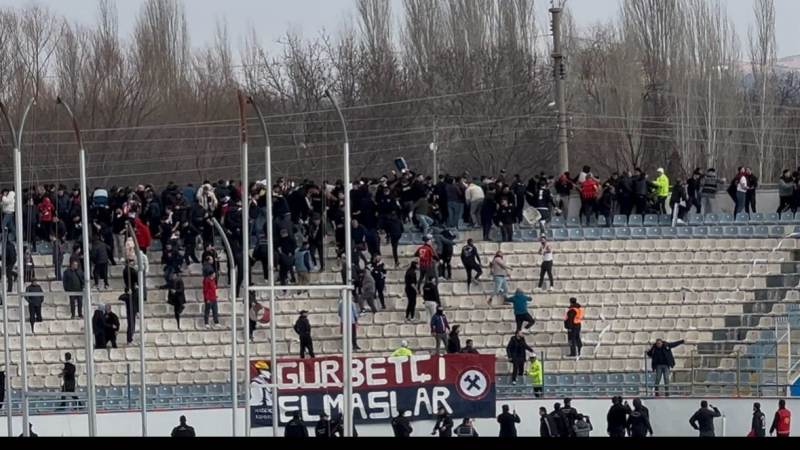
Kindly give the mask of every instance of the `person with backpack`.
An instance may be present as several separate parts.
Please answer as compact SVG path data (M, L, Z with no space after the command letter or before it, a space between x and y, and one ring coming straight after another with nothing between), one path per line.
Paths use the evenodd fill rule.
M765 414L761 410L760 403L756 401L753 405L753 414L751 424L751 429L747 435L747 437L766 437L766 421Z
M431 244L431 236L425 236L423 243L415 252L414 256L418 258L418 263L420 275L417 287L417 291L419 291L423 283L428 280L433 280L434 283L438 284L437 272L435 262L439 260L439 258Z
M588 173L584 181L580 185L580 189L579 189L581 201L580 220L582 225L589 225L591 216L596 215L597 205L597 200L600 194L600 185L597 179L590 173Z
M470 287L473 281L472 274L474 270L475 273L474 281L478 282L482 273L480 257L479 253L473 242L473 239L470 238L462 248L461 253L461 261L466 272L467 282L467 291L470 292Z
M786 403L784 399L780 399L778 409L775 414L770 430L770 435L775 433L777 437L789 437L791 429L791 412L786 407Z

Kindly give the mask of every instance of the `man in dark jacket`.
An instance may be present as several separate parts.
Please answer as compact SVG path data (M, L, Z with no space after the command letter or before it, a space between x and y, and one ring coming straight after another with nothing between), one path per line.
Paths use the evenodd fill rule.
M31 332L35 335L35 331L34 327L36 322L42 322L42 304L44 299L43 295L43 290L34 277L30 279L30 284L26 289L26 293L34 295L26 297L28 303L29 315L29 319L31 327Z
M555 432L555 437L568 437L572 431L572 425L567 423L567 419L563 414L560 403L555 402L553 411L548 414L548 418L550 419L550 424L554 426L550 429Z
M311 336L311 326L308 317L308 311L302 310L294 326L294 331L299 335L300 341L300 358L303 359L307 349L310 358L314 358L313 343Z
M607 414L607 430L609 437L616 438L625 437L625 432L627 425L628 414L632 412L626 401L624 405L621 396L616 396L612 398L612 405Z
M520 417L515 413L517 411L509 412L510 408L509 405L502 405L502 413L497 417L497 421L500 425L500 428L498 437L503 438L516 438L517 436L516 424L521 422Z
M631 437L646 437L648 433L652 436L653 432L649 419L649 410L644 406L639 398L635 398L633 401L634 409L630 412L626 426L627 426L628 432Z
M439 437L452 437L452 432L454 424L452 419L444 406L440 406L438 410L436 418L436 422L433 429L431 435L434 435L438 432Z
M675 365L675 361L671 350L676 347L683 344L686 341L682 340L670 343L665 342L661 339L657 339L655 343L647 353L647 356L651 358L651 362L652 368L655 373L655 395L659 396L659 386L662 376L664 381L665 396L669 396L668 388L670 371Z
M462 248L461 253L461 260L467 275L467 288L469 293L471 283L473 282L472 272L475 271L475 282L478 282L482 273L480 257L478 250L474 245L471 237Z
M109 303L105 305L104 326L104 337L106 341L111 343L113 348L117 348L116 340L116 336L120 326L119 317L112 311L112 307Z
M62 371L59 376L62 380L62 393L75 393L76 385L76 368L72 361L71 353L67 352L65 355L65 362ZM66 396L61 396L61 402L60 409L64 410L66 407ZM72 395L72 400L78 400L77 396Z
M517 330L514 336L511 337L507 345L506 352L509 359L513 364L511 379L513 385L515 385L517 377L523 375L525 362L527 359L527 355L526 351L533 352L533 350L526 342L521 330Z
M105 289L109 289L108 276L108 267L111 252L109 246L104 242L99 239L95 239L92 245L90 254L92 263L94 264L94 269L93 274L95 289L99 289L99 281L103 279Z
M284 437L291 438L303 438L308 437L308 431L304 422L301 417L300 412L295 412L292 419L286 424L284 433Z
M564 405L560 412L564 420L567 427L567 432L566 436L571 437L575 437L575 429L574 427L579 415L577 410L571 406L571 398L564 398Z
M558 430L555 423L553 419L547 412L545 407L539 407L540 425L540 437L558 437Z
M707 403L704 399L701 403L701 408L693 414L689 421L690 424L694 429L699 431L699 437L715 437L714 422L714 418L722 416L720 412L716 407Z
M186 417L182 415L179 420L180 420L180 424L172 430L171 437L194 437L196 436L194 428L186 424L187 420Z
M395 437L407 438L411 436L413 429L408 419L405 414L406 414L406 410L400 410L397 417L393 418L391 424Z
M71 318L74 319L77 311L78 317L83 318L83 310L82 306L83 300L82 294L84 287L84 274L79 268L79 263L73 260L70 264L70 268L66 269L63 275L62 280L64 291L69 295Z
M748 435L748 437L766 437L766 421L765 414L761 411L760 407L760 403L756 402L753 405L753 414L751 424L751 430Z

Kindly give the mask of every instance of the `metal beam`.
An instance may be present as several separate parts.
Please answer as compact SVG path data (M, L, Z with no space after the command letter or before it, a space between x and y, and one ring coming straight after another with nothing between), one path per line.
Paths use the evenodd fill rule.
M232 352L231 373L232 421L232 436L236 437L236 424L238 392L237 391L237 344L236 339L237 335L236 318L236 295L237 275L236 262L228 239L222 227L215 217L211 221L220 236L226 251L230 267L229 271L230 283L230 297L232 305L231 333L232 335L231 348Z

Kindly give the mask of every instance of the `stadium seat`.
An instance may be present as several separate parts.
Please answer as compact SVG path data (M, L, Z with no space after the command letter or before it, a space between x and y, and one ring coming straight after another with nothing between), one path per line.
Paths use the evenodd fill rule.
M631 238L634 239L642 239L647 237L647 236L645 228L639 227L634 227L636 228L631 228Z
M616 227L627 227L628 225L628 217L624 215L615 215L613 219L613 226Z
M671 239L674 238L678 237L678 228L669 226L662 229L662 237Z
M646 229L646 236L649 238L655 238L657 239L662 237L662 228L656 226L652 226L647 228Z
M800 222L800 212L798 212L794 214L794 218L793 223L797 223Z
M764 228L765 233L762 236L766 238L768 235L768 227L764 226L754 227L750 225L739 227L739 236L745 238L749 238L755 236L759 228Z
M658 225L659 221L659 216L654 214L648 214L644 216L643 225L643 226L648 227L653 227Z
M616 237L615 229L607 227L608 228L602 228L601 231L601 235L602 239L607 240L614 240Z
M719 224L722 225L729 225L734 223L734 217L732 213L721 213L719 216Z
M605 216L601 215L597 216L597 221L596 226L600 228L603 228L608 226L608 220Z
M570 228L569 227L568 232L569 239L574 240L579 240L584 239L584 230L581 228Z
M709 237L709 227L705 226L699 226L693 229L693 236L699 238L704 238Z
M785 237L786 233L785 228L782 226L774 226L769 228L769 237L777 238L781 238Z
M750 218L750 222L756 224L774 224L778 223L779 219L779 214L772 212L774 213L763 214L765 213L752 213Z
M584 238L588 240L598 240L602 238L601 232L602 228L588 228L583 230L584 232Z
M628 226L631 227L641 227L643 224L643 219L641 215L630 215L628 221Z
M750 215L747 213L740 213L736 215L735 219L735 223L740 224L744 224L749 223L750 219Z
M703 225L704 221L704 216L701 214L689 213L688 216L688 221L689 225L696 226ZM671 222L671 217L670 219L670 224Z
M710 213L705 215L703 221L703 225L713 226L714 225L718 225L720 222L720 217L718 214L714 213Z
M739 232L739 227L735 226L725 226L721 235L717 235L716 232L718 227L712 227L711 236L716 237L722 237L720 236L729 237L734 237L738 236Z
M789 211L787 211L780 214L780 223L783 224L790 224L795 222L795 214Z
M722 226L713 226L709 228L708 233L708 237L716 238L720 238L724 236L724 227Z
M565 222L562 216L556 216L551 219L551 220L549 224L551 228L562 228L565 226Z
M577 217L570 217L567 219L566 226L568 228L579 228L581 227L581 223L579 218Z
M560 241L568 240L569 238L569 234L568 230L563 228L559 228L559 229L552 230L553 232L553 240Z
M678 227L677 230L677 236L681 238L691 238L693 234L693 228L689 227Z
M659 216L659 221L658 225L661 226L671 226L672 222L672 216L668 214L663 214Z

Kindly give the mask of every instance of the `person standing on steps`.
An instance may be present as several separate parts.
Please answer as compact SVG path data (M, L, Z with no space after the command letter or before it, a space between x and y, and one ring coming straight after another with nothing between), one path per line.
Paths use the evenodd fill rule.
M84 277L83 273L79 268L79 263L73 260L70 264L69 268L65 270L62 280L64 290L69 296L71 318L74 319L76 315L80 318L83 318L83 301Z
M76 368L72 361L72 353L66 352L64 356L65 360L64 366L59 376L62 380L62 393L72 393L71 398L77 402L78 397L74 395L76 387ZM62 395L60 409L65 411L66 407L66 395ZM78 405L73 406L73 409L77 409Z
M654 345L647 352L647 356L651 358L651 362L652 368L655 373L655 395L659 397L659 385L663 376L664 384L664 391L666 396L669 396L669 383L670 371L675 365L674 357L672 353L672 349L686 342L683 340L669 343L665 342L661 339L657 339Z
M552 271L553 267L553 251L551 246L544 235L540 237L540 247L538 252L542 257L538 287L539 289L543 288L545 274L547 275L550 283L549 289L552 290L554 284Z
M294 331L299 335L300 343L300 359L305 359L306 350L311 358L316 358L313 349L313 343L311 335L311 326L308 317L308 311L301 310L298 318L294 325Z
M404 320L407 322L415 320L415 315L416 301L418 292L417 285L417 261L412 261L404 276L405 289L405 293L407 297L407 305Z
M466 272L467 280L467 291L470 292L470 287L473 281L472 274L473 270L475 272L475 276L474 280L477 284L482 273L480 257L479 253L473 242L473 239L470 238L462 248L461 253L461 260Z
M437 355L443 355L447 348L447 334L450 330L450 326L441 306L437 306L436 312L431 319L431 333L435 339L435 350Z
M526 334L535 325L535 319L530 314L528 310L528 305L532 300L530 296L525 295L521 288L517 288L513 296L505 298L505 303L509 303L513 305L513 309L516 323L516 333L523 329L523 324L527 324L524 327Z
M386 278L387 272L384 263L380 255L375 255L371 267L371 273L374 280L376 292L381 305L382 310L386 310L385 297Z
M418 266L419 264L420 277L418 281L417 290L421 289L421 284L431 279L434 283L438 283L437 273L435 261L439 261L439 258L431 244L431 236L425 236L423 245L418 248L415 253L414 256L418 257Z
M118 316L112 311L112 307L110 304L106 304L104 308L104 314L103 318L104 324L104 338L107 343L111 343L112 348L117 348L116 338L120 325ZM104 349L106 346L104 343Z
M26 293L32 295L24 297L28 303L29 319L31 329L31 333L35 335L35 328L34 330L35 323L43 321L42 316L42 306L44 299L43 290L34 277L32 277L29 284L26 289Z
M578 303L576 298L573 297L569 299L570 305L566 314L564 324L568 334L568 340L570 348L570 352L569 357L576 357L580 356L582 345L580 334L581 332L581 325L584 315L584 308Z
M503 254L501 251L497 251L493 259L490 264L490 272L494 280L494 290L487 300L487 304L491 305L494 297L498 295L507 296L508 288L508 281L512 269L507 266L504 261Z
M507 345L506 350L507 357L512 363L513 368L512 369L511 381L512 385L516 385L517 376L522 376L524 373L524 368L527 357L527 352L533 352L533 350L526 342L522 332L518 330L510 339Z
M715 437L714 418L720 417L721 415L720 411L713 405L709 405L707 401L702 400L700 409L694 413L694 414L689 420L690 425L695 429L699 431L699 437Z
M180 330L180 316L184 309L186 301L184 283L179 273L176 272L171 274L171 278L167 298L168 304L172 305L175 319L177 324L177 329Z
M207 330L209 327L209 313L213 313L214 326L216 327L219 323L217 299L217 287L215 274L213 271L204 275L202 283L202 290L204 305L203 313L204 321L204 325Z
M791 412L786 407L786 403L784 399L780 399L778 409L775 414L770 430L770 436L775 432L777 437L789 437L791 429Z

